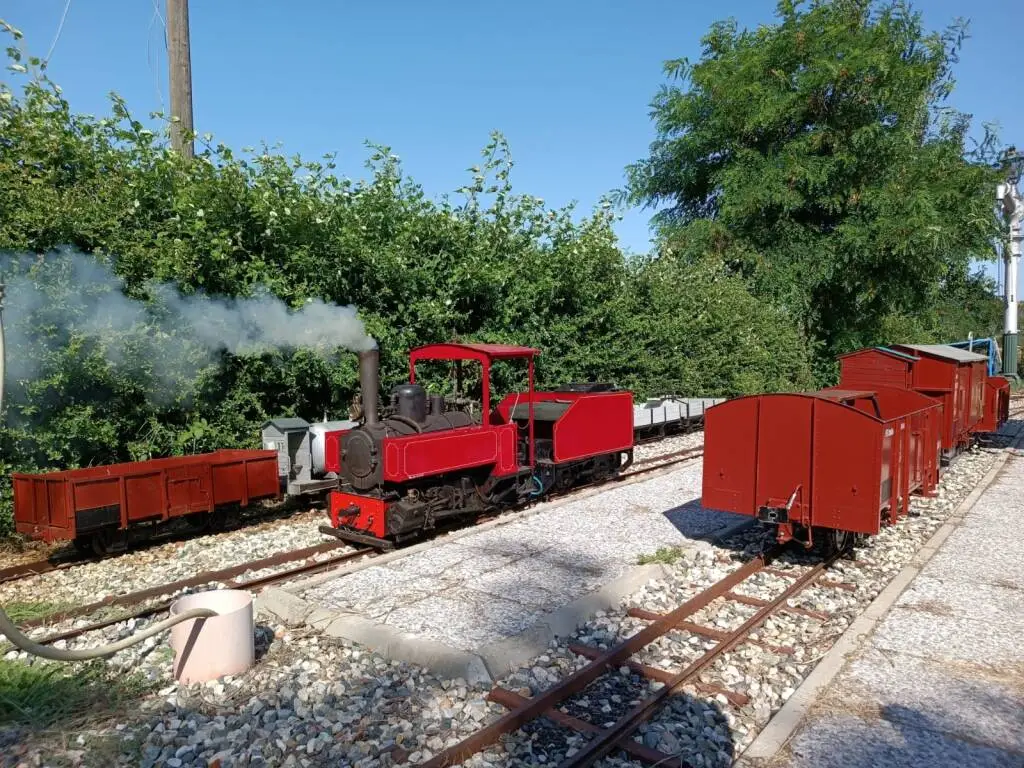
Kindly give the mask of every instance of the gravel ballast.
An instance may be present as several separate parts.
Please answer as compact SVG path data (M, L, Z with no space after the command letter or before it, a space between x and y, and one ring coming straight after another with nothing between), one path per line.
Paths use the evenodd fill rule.
M486 689L457 680L443 680L409 664L388 661L346 641L332 640L305 629L268 624L262 617L257 628L259 663L245 674L204 685L182 686L170 682L170 655L165 638L118 654L107 662L118 669L135 670L152 681L154 689L134 710L97 719L76 736L7 728L0 731L0 751L5 765L209 766L214 759L222 766L389 766L399 759L420 763L501 715L505 708L485 702ZM800 604L831 615L825 622L787 613L770 619L756 635L768 645L793 647L792 656L747 644L723 656L701 679L749 697L741 707L722 696L692 689L643 727L636 738L646 745L703 766L727 765L736 751L749 742L792 693L839 634L904 565L989 469L996 452L981 450L964 455L944 476L938 498L914 498L915 515L888 529L859 552L856 563L840 562L828 578L856 585L856 592L820 587L801 595ZM666 612L740 564L737 555L756 551L766 536L757 526L719 546L701 544L670 564L666 577L648 584L630 597L621 609L596 615L576 632L498 682L522 695L534 695L588 662L567 649L570 642L608 647L645 625L625 615L630 606ZM584 743L583 738L540 719L467 763L478 767L556 763ZM625 668L606 676L564 706L571 714L602 726L617 718L629 704L658 686ZM634 660L675 672L712 644L682 633L673 633L644 650ZM694 619L724 630L741 622L756 609L739 603L719 612L717 603ZM738 590L753 596L773 597L786 580L763 574ZM71 647L99 644L134 631L127 623L72 642ZM692 488L689 465L682 465L676 487ZM619 756L605 760L604 765L633 765ZM288 545L292 549L322 541L318 533L316 539ZM544 519L535 514L522 521L526 526ZM593 539L593 531L580 529L579 536Z

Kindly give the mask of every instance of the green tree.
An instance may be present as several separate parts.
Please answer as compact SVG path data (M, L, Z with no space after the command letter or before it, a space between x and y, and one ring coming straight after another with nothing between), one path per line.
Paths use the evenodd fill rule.
M965 282L971 260L991 260L997 224L991 203L996 171L985 162L993 146L989 139L971 152L966 149L970 119L945 105L954 85L952 70L963 34L959 25L942 34L925 32L919 15L902 1L880 4L863 0L800 2L785 0L777 5L777 23L749 31L730 21L717 22L705 37L702 57L695 65L683 60L667 62L666 72L676 80L662 88L652 106L658 134L648 157L628 168L628 198L658 208L655 223L677 257L699 260L710 252L750 284L755 295L784 306L811 339L818 341L819 371L834 354L878 338L889 316L920 317L939 304L948 285Z

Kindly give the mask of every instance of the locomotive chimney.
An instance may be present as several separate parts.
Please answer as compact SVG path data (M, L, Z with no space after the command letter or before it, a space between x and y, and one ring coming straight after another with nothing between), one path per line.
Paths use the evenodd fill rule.
M359 371L360 387L364 420L367 425L377 423L377 410L379 386L379 349L359 352Z

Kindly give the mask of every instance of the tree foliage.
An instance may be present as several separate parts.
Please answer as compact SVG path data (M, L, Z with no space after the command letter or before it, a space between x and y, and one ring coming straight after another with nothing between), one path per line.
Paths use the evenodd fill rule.
M140 299L158 318L160 307L147 287L154 281L173 282L183 292L245 297L263 285L294 308L314 297L341 305L354 304L381 348L382 382L402 381L409 347L456 338L540 346L539 385L606 378L636 388L639 398L672 390L688 395L731 395L808 381L808 358L793 318L764 308L737 279L709 260L698 272L624 257L616 241L610 204L581 217L572 208L550 209L540 198L512 191L510 150L500 135L493 136L464 188L435 202L405 174L389 147L371 145L364 179L342 177L333 156L311 161L265 148L238 151L200 135L195 159L188 163L168 149L165 133L148 128L114 95L109 116L75 114L59 90L16 43L8 50L19 87L0 86L0 251L7 253L7 279L26 276L48 299L28 316L5 315L25 345L8 348L10 362L33 360L33 375L9 380L0 439L0 477L5 484L12 470L54 469L257 444L259 423L270 416L342 417L357 386L355 355L318 356L306 348L221 357L212 363L162 359L157 337L168 329L147 315L126 331L87 327L80 322L80 290L68 265L73 252L112 266L126 295ZM0 486L0 528L9 521L10 485ZM189 345L186 329L170 330L173 340Z
M966 148L970 118L946 106L954 84L952 70L964 31L957 25L941 35L924 30L920 16L900 0L883 5L865 0L800 2L785 0L777 5L777 23L746 31L730 20L715 24L705 38L700 61L672 60L665 68L674 81L662 88L652 106L658 134L647 158L630 166L628 195L633 201L661 208L655 217L669 252L692 263L711 253L747 282L756 296L784 305L816 345L821 373L834 354L880 339L899 328L898 318L914 318L919 335L964 334L986 320L992 308L983 301L979 316L960 313L956 324L934 322L933 312L957 308L950 300L972 285L967 275L971 261L991 259L998 224L991 205L996 173L986 162L994 145L989 139L975 149Z

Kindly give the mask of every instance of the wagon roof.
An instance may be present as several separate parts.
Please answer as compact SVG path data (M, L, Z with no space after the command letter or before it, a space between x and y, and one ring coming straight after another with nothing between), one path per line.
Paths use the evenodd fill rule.
M307 429L311 425L307 421L301 418L293 417L285 417L271 419L263 423L262 428L266 428L269 424L282 431L297 429Z
M838 358L840 359L851 356L862 354L866 352L877 352L908 361L915 361L920 358L906 352L883 346L877 346L873 347L866 347L839 355Z
M903 344L902 347L915 350L917 352L934 357L951 360L958 362L987 362L988 358L984 355L982 355L947 345L933 345Z

